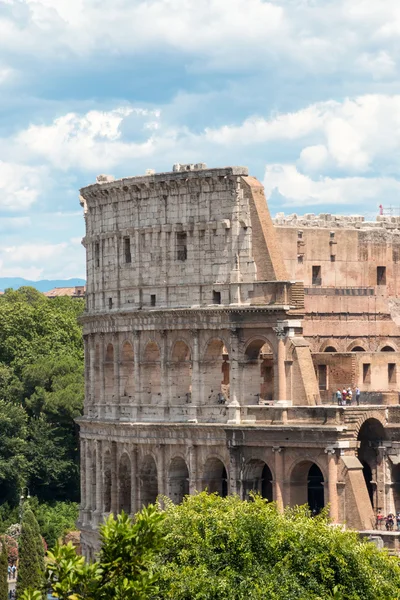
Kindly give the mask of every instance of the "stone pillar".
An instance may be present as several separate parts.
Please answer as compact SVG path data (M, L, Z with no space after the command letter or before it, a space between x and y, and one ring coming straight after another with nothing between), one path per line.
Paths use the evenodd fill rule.
M114 416L118 419L120 415L120 400L121 396L120 391L120 342L119 335L117 332L113 337L113 346L114 350L113 357L113 365L114 383L113 398L114 402L113 411Z
M278 350L277 354L278 370L278 401L286 401L286 381L285 360L286 356L285 341L286 334L283 327L279 326L275 328L275 330L278 341Z
M80 481L80 510L83 511L86 506L86 442L81 436L80 441L80 470L81 474Z
M102 487L102 443L99 439L95 442L96 448L96 511L100 516L102 513L103 504L102 502L103 498Z
M118 512L118 465L117 448L117 444L114 440L111 443L111 511L115 516Z
M92 462L93 458L92 454L90 451L90 446L91 442L89 440L85 440L85 452L86 456L85 463L85 472L82 472L81 476L85 476L86 480L86 491L85 508L88 513L93 509L92 504L92 470L93 466Z
M104 370L105 350L104 346L105 342L105 338L103 333L100 334L99 358L99 377L100 383L99 387L100 391L99 397L97 401L101 406L101 411L99 416L101 416L102 411L104 411L105 397L105 383Z
M189 492L192 496L196 491L200 491L198 484L198 475L197 452L197 446L191 445L189 448Z
M284 466L283 447L273 447L272 450L274 454L275 459L274 463L275 463L274 493L274 498L279 512L283 512L284 508L284 495L283 491L284 481Z
M239 329L232 329L230 336L230 344L231 346L229 358L230 364L230 403L236 404L238 401L238 394L240 390L239 373L240 373L238 361L239 357Z
M141 360L140 349L140 331L136 330L133 333L133 339L134 361L134 404L137 408L141 403L141 371L140 364ZM138 409L132 410L132 421L136 421L138 416Z
M229 448L229 488L228 492L232 495L238 494L239 496L241 493L240 462L240 447L231 445Z
M337 523L339 519L338 495L337 490L338 474L337 461L336 450L333 448L327 448L325 451L328 457L328 497L330 508L330 518L333 523Z
M131 453L131 512L133 516L138 512L139 508L138 501L138 450L136 446L133 446Z
M158 448L158 456L159 460L157 462L157 467L158 489L158 495L167 495L166 483L166 479L168 475L165 470L165 444L160 444Z
M170 403L169 390L170 390L168 378L168 331L164 330L160 332L161 336L161 395L161 404L168 406Z
M192 345L193 349L192 356L192 375L191 398L192 403L195 407L201 404L200 395L200 374L199 351L199 330L192 330Z
M95 379L96 375L95 371L96 363L95 364L96 358L96 351L95 336L96 335L92 334L88 336L89 340L89 401L86 403L92 405L98 403L99 399L95 397Z

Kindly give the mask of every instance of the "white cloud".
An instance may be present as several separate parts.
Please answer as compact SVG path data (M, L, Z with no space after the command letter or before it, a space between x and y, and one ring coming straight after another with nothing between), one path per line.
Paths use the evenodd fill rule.
M21 211L32 205L37 199L40 193L43 188L46 170L44 167L35 167L7 162L0 161L0 209Z
M15 245L0 245L0 277L13 276L17 276L35 280L47 278L52 279L61 279L73 277L85 277L84 270L84 250L80 243L81 239L72 239L57 244L41 243L30 243Z
M398 198L400 193L400 182L394 178L374 177L369 178L361 177L340 177L336 178L324 176L314 179L298 171L294 164L276 164L268 165L265 172L264 184L267 200L275 190L284 198L283 205L288 206L326 205L334 213L336 205L362 205L365 210L366 207L375 208L382 201L389 203L393 199Z

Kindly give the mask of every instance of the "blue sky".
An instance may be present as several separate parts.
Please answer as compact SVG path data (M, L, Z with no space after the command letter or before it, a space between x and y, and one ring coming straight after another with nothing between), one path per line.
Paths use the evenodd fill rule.
M143 174L146 168L168 171L175 162L205 162L211 167L233 164L247 165L251 173L263 181L272 214L317 212L357 213L373 219L379 205L400 207L400 0L182 0L0 0L0 276L20 276L32 279L84 276L84 251L80 243L85 231L77 194L80 187L94 182L97 174L104 173L119 177Z

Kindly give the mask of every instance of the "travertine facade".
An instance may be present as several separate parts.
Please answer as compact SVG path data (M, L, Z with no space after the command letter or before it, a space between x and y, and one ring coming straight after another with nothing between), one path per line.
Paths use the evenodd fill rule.
M80 420L82 493L80 521L83 551L91 557L98 544L96 528L105 514L123 509L131 514L163 493L179 503L185 494L204 489L247 496L253 488L282 506L307 502L317 510L329 501L332 518L363 530L373 526L373 505L393 510L399 494L393 482L398 458L397 425L400 415L396 406L336 407L321 386L321 373L329 367L320 362L321 348L315 346L309 316L302 278L293 273L289 248L293 228L273 228L261 184L241 167L206 169L204 165L177 165L173 172L147 175L114 181L110 176L100 176L97 183L80 191L86 219L87 279L87 310L83 319L86 367L85 416ZM346 375L353 370L352 353L349 367L340 353ZM289 240L282 245L282 230ZM380 402L394 400L382 395Z

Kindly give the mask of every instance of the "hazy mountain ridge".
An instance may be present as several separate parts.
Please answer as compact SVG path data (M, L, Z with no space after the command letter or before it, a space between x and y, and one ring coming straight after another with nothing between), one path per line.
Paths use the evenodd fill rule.
M56 287L68 287L81 286L86 284L86 280L78 278L55 280L46 280L32 281L17 277L0 277L0 291L3 291L8 288L18 289L23 286L29 286L33 287L39 291L44 292L48 291Z

